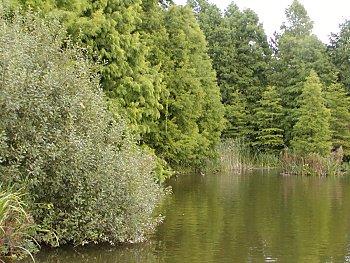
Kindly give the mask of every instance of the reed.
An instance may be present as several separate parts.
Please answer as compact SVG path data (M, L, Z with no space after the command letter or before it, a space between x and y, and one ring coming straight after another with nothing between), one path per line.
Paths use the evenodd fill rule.
M319 176L336 176L343 175L345 170L342 160L343 160L343 153L342 148L337 149L339 150L332 152L328 157L324 157L316 153L313 153L302 156L288 150L285 150L282 156L282 165L283 173L287 175L296 175Z
M209 160L207 166L209 170L232 171L240 172L245 171L256 169L270 169L280 167L280 158L274 154L270 153L260 152L252 149L244 140L238 139L226 139L221 142L217 147L218 157L216 160Z
M9 189L3 190L0 185L0 262L2 261L6 262L19 260L29 256L34 261L33 257L31 253L38 250L38 246L33 237L36 231L36 227L31 216L26 211L26 205L23 200L24 195L20 191L13 192Z

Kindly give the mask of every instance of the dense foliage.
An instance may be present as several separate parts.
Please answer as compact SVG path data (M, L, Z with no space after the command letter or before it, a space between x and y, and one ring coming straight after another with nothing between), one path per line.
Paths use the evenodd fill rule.
M111 243L142 240L147 232L152 230L160 218L153 215L154 210L164 194L159 182L165 178L164 167L202 169L209 158L215 163L216 147L236 158L227 159L228 167L252 167L250 159L259 160L258 153L262 162L278 164L277 157L284 148L283 157L287 168L305 174L336 174L344 157L350 159L349 64L349 21L342 23L339 34L332 34L328 47L312 34L313 24L304 7L296 0L286 9L286 20L269 43L257 13L249 9L241 10L232 2L224 12L206 0L189 0L185 7L175 5L171 0L138 0L118 1L96 0L49 1L26 0L1 0L0 63L0 177L2 183L26 190L30 213L35 222L48 231L39 232L38 240L55 245L55 239L76 244L106 241ZM243 159L247 160L243 166L238 161ZM219 145L220 137L225 140Z
M343 148L344 156L348 155L348 139L350 119L349 112L349 103L343 88L339 85L343 84L348 91L347 71L348 67L349 25L348 21L340 25L340 34L332 34L331 43L328 47L312 34L313 24L304 7L299 1L295 0L285 11L286 19L268 45L265 34L256 14L250 8L242 11L232 2L223 13L214 5L205 0L189 0L188 3L192 8L208 41L208 53L213 61L213 65L217 72L217 79L225 108L227 123L222 136L226 138L238 138L243 139L247 142L257 151L277 153L285 147L291 148L303 155L312 152L323 156L330 155L332 150ZM313 141L315 135L308 132L304 133L304 139L300 137L303 129L307 129L304 118L309 118L304 114L313 114L318 117L314 120L312 129L319 131L326 130L328 135L318 139L320 144L326 147L313 147L309 148L302 143L295 143L299 140ZM310 74L318 74L318 95L312 93L308 94L305 89L307 79ZM318 111L319 102L326 111L330 111L330 117L323 119L322 123L315 121L324 117L324 110ZM318 101L305 109L308 99ZM303 89L307 95L302 95ZM299 148L303 144L305 148Z
M8 20L1 16L0 47L1 74L0 89L0 105L1 109L0 124L1 135L0 140L0 174L1 182L19 187L24 187L28 193L31 214L36 222L44 229L53 230L60 243L68 242L78 244L106 241L111 243L143 240L145 234L152 230L159 218L153 218L153 211L164 193L153 175L154 163L153 157L139 149L129 136L127 127L122 119L115 121L107 110L105 98L99 85L98 68L86 60L83 50L72 46L64 30L56 21L37 19L33 13L26 16L15 16ZM57 246L55 238L51 231L39 233L38 240Z
M35 2L27 0L22 1L10 0L15 7L20 2L24 8L30 7L43 10L45 14L58 16L72 36L74 41L87 48L90 58L95 59L97 55L103 62L101 86L108 97L110 110L117 108L117 112L125 117L134 135L140 143L152 148L156 154L174 167L183 166L199 167L203 165L205 159L213 155L223 128L223 114L220 95L210 60L206 52L206 42L191 11L185 8L173 6L169 8L167 2L154 0L119 1L87 0Z
M295 152L301 156L313 153L318 153L323 156L327 156L331 149L329 124L330 112L325 105L325 101L322 95L322 86L318 77L313 70L310 75L306 80L302 93L299 99L300 108L298 110L298 116L297 121L293 129L293 140L291 141L291 145Z

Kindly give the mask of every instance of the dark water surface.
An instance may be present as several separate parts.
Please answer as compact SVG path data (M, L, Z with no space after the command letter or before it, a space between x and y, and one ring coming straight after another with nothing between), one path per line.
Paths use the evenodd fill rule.
M89 246L82 248L64 248L40 252L36 257L36 262L72 262L81 263L85 262L114 263L153 263L157 262L174 263L193 263L265 262L350 262L350 177L336 178L294 177L282 176L276 173L259 173L239 175L234 174L188 175L171 180L170 184L173 188L173 195L167 200L164 208L165 220L151 240L145 244L118 247L102 246Z

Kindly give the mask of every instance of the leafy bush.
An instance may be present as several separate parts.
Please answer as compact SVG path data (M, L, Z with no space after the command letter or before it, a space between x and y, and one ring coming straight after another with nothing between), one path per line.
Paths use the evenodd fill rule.
M130 137L124 121L116 122L107 110L104 96L99 86L98 65L91 64L86 58L82 49L73 46L68 39L65 31L57 21L38 19L32 12L24 16L12 15L10 20L6 18L4 9L0 7L0 109L0 180L7 184L23 187L28 190L33 218L44 229L53 229L61 243L83 244L87 242L111 242L141 241L148 232L152 230L160 218L153 216L153 211L160 201L164 192L154 178L154 160L150 155L138 148ZM57 245L50 232L39 234L38 240Z

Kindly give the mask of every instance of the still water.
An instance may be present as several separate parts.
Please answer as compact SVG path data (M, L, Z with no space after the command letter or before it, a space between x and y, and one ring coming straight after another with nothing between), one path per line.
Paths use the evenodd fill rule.
M36 262L65 262L83 263L87 262L110 263L154 263L158 262L171 263L195 263L267 262L350 262L350 177L336 178L298 177L283 176L276 172L271 173L227 174L187 175L172 179L169 183L173 189L173 195L167 199L162 211L166 218L149 242L141 245L131 245L119 247L101 246L89 246L82 248L64 248L41 252L36 257Z

